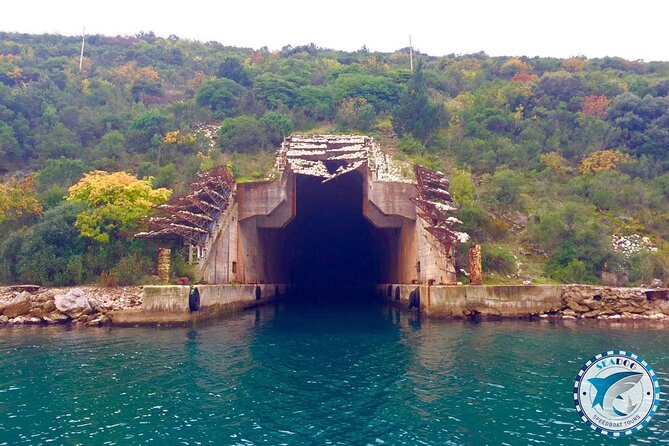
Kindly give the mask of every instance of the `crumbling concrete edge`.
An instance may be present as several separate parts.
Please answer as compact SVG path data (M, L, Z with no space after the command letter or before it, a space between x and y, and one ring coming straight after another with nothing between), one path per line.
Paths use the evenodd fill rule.
M414 284L410 285L384 284L379 286L379 292L383 291L385 298L408 309L411 292L417 290L420 296L419 311L429 317L442 317L467 318L476 315L495 317L507 317L516 318L557 311L562 307L562 289L560 285L546 285L518 286L512 285L470 286L422 285Z
M669 322L669 289L655 289L599 286L593 285L502 285L464 286L379 284L377 290L384 299L402 308L410 308L411 292L416 292L420 295L419 312L430 318L466 318L470 319L523 318L589 319L617 321L621 322L650 320L663 322Z
M225 284L221 285L197 285L193 287L176 285L156 286L145 286L141 309L137 309L116 311L111 313L111 324L115 326L162 325L191 325L195 323L217 318L243 310L268 304L280 300L287 294L288 288L286 284ZM195 309L192 290L197 290L199 303Z

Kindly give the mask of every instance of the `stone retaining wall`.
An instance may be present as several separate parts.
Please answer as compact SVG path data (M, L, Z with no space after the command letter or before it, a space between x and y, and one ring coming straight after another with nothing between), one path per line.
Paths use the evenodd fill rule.
M579 285L563 285L561 316L568 318L627 319L644 319L669 320L669 289L665 288L656 289L640 288L629 288Z

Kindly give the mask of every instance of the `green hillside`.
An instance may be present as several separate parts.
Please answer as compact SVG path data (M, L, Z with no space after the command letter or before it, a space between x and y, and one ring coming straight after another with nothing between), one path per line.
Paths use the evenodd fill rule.
M0 282L31 282L62 285L84 282L110 284L140 282L152 273L154 247L127 237L139 226L143 207L111 206L101 212L92 195L67 191L91 170L123 171L180 195L199 171L230 162L239 181L264 178L273 162L272 150L291 132L352 132L370 134L401 161L419 163L445 171L460 209L459 216L476 243L482 243L488 282L598 282L602 270L627 272L632 283L648 283L654 278L669 279L669 62L628 61L621 59L490 57L483 53L435 57L415 52L416 71L409 71L408 48L392 53L344 52L307 45L276 50L237 48L145 33L130 37L88 36L81 70L79 69L80 37L0 33L0 174ZM148 183L117 175L106 177L110 188L133 184L149 195ZM177 261L177 274L188 274L187 266ZM459 260L466 265L466 247L462 247Z

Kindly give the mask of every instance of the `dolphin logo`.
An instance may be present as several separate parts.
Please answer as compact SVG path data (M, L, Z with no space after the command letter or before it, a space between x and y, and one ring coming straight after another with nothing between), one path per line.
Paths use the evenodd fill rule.
M587 380L596 388L596 395L592 405L594 409L598 404L603 410L611 412L613 404L623 394L627 392L635 386L640 380L644 373L632 372L619 372L612 374L605 378L592 378ZM630 408L631 402L628 397L628 409Z

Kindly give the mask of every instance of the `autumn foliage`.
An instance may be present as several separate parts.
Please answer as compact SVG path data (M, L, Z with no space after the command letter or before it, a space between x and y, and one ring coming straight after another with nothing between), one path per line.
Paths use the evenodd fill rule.
M0 184L0 223L19 219L23 217L34 215L39 215L42 211L42 206L38 200L36 195L33 176L29 176L19 182L13 182L9 184Z
M611 102L611 100L605 96L585 96L581 106L581 110L584 114L602 119L606 119L607 115L607 110Z
M595 152L583 159L579 165L579 172L583 174L591 172L613 171L617 170L619 164L631 161L631 157L624 153L614 150L604 150Z
M82 236L104 243L109 242L111 232L115 234L132 229L140 219L147 216L152 207L165 203L171 197L171 190L163 188L153 189L150 178L139 179L132 175L124 172L109 173L104 171L94 171L87 174L76 184L69 188L69 193L67 200L84 204L87 208L78 215L75 225Z
M563 174L567 172L568 164L567 160L557 152L552 151L548 153L542 154L540 157L541 162L554 172L559 174Z
M197 139L192 133L183 134L178 130L175 131L171 131L166 133L164 137L164 143L168 145L187 146L193 145Z
M538 76L530 73L526 71L519 71L513 76L512 80L516 82L523 83L528 83L535 82L538 80Z

